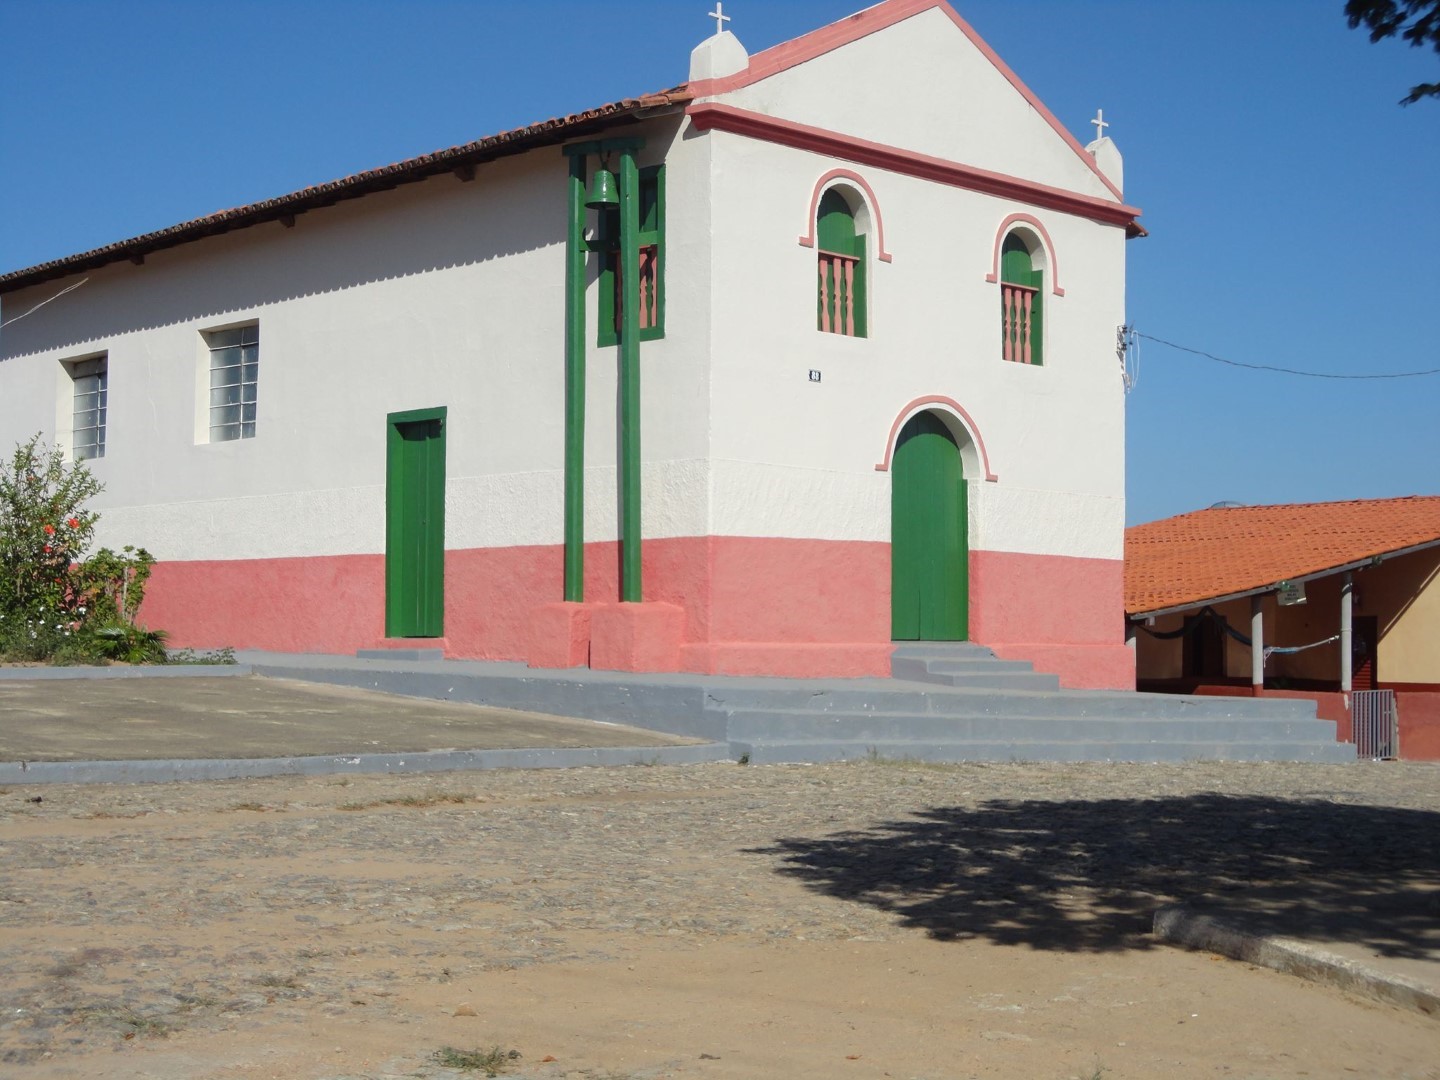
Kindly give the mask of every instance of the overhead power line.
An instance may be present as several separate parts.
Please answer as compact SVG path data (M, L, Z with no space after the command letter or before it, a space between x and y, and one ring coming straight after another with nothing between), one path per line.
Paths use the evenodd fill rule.
M48 298L37 303L27 310L0 323L0 329L26 317L45 305L78 288L89 281L87 277L61 290Z
M1372 380L1420 377L1440 374L1440 368L1394 373L1345 374L1308 371L1279 366L1248 363L1223 358L1202 350L1189 347L1136 331L1137 336L1174 349L1206 358L1225 365L1252 370L1267 371L1312 378L1343 380Z

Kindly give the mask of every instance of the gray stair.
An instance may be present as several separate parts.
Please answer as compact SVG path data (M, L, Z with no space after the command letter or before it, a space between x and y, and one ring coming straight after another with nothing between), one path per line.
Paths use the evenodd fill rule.
M872 757L925 761L1065 761L1306 760L1340 762L1354 760L1353 746L1337 743L1334 723L1316 719L1314 704L1305 700L1196 697L1125 692L1060 690L1057 677L1035 673L1030 663L1000 660L991 650L973 643L923 643L899 646L892 658L892 681L859 687L836 683L824 691L760 692L738 687L724 694L713 690L706 710L724 714L726 735L736 756L755 762L833 761Z
M1331 743L1328 747L1314 742L1245 742L1214 739L1200 743L1134 743L1103 741L1035 742L1031 741L944 743L903 740L880 742L860 747L853 743L795 742L772 741L756 745L731 743L732 753L753 764L807 763L864 760L907 762L1129 762L1134 763L1204 761L1266 762L1279 761L1347 763L1356 761L1353 746Z
M814 714L804 710L750 709L730 713L727 731L730 741L843 741L867 744L890 740L1056 743L1077 740L1137 743L1216 741L1217 732L1243 727L1244 741L1293 741L1335 737L1335 724L1317 719L1252 719L1223 723L1202 719L1177 720L1146 718L1078 718L1059 715L1043 718L890 713L842 714Z
M966 643L908 645L896 650L894 678L807 680L668 674L649 675L584 670L547 671L507 662L362 660L357 658L244 654L258 674L313 680L398 693L624 723L728 744L733 757L757 763L849 760L868 757L924 761L1355 761L1355 747L1337 742L1335 723L1316 719L1314 702L1298 699L1256 699L1057 689L1055 677L1035 674L1028 664L999 660L987 649Z
M901 645L892 656L891 669L893 678L942 685L989 689L1040 690L1059 690L1059 681L1057 676L1036 673L1029 662L1000 660L990 649L968 642Z

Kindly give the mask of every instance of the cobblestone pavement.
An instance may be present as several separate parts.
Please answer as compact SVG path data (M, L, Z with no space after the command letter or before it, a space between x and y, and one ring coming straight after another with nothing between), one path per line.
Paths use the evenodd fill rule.
M1115 766L1030 764L933 766L880 762L783 767L700 766L120 785L13 787L0 794L0 1075L102 1076L231 1076L197 1049L219 1034L325 1023L341 1031L410 1021L422 989L430 1000L481 974L559 964L620 962L639 944L895 942L899 938L990 943L1052 954L1127 954L1151 949L1149 919L1160 904L1206 898L1317 936L1347 935L1406 958L1437 948L1436 888L1440 885L1440 767L1420 764ZM315 1076L453 1076L420 1049L397 1047L387 1063ZM526 1077L601 1076L601 1072L525 1058L514 1071ZM1370 1075L1440 1076L1438 1072L1375 1069Z

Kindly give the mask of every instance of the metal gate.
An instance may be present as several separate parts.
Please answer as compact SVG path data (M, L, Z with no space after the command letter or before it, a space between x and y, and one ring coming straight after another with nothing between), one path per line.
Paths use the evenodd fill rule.
M1359 759L1399 759L1398 714L1393 690L1352 691L1351 697L1352 731Z

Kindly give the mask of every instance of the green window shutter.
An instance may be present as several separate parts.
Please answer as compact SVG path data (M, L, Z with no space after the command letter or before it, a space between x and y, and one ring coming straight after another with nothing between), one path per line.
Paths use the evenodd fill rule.
M855 238L853 252L858 260L855 268L854 283L854 336L862 338L867 337L867 275L866 238L863 234Z
M856 233L853 215L843 197L832 189L823 195L817 211L817 240L821 250L844 255L858 255L855 249Z
M1031 363L1038 366L1043 364L1043 351L1044 335L1043 330L1044 298L1044 275L1042 270L1032 271L1030 283L1036 290L1030 319Z
M1018 236L1011 234L1005 238L1002 250L1001 278L1003 282L1014 284L1032 285L1032 261L1028 249Z
M664 338L665 214L665 171L663 165L640 169L639 245L643 256L649 248L653 251L653 296L645 314L650 317L648 326L644 314L641 320L640 341ZM601 254L597 324L597 346L613 346L618 344L619 309L617 303L620 230L619 208L608 208L601 214L596 245Z

